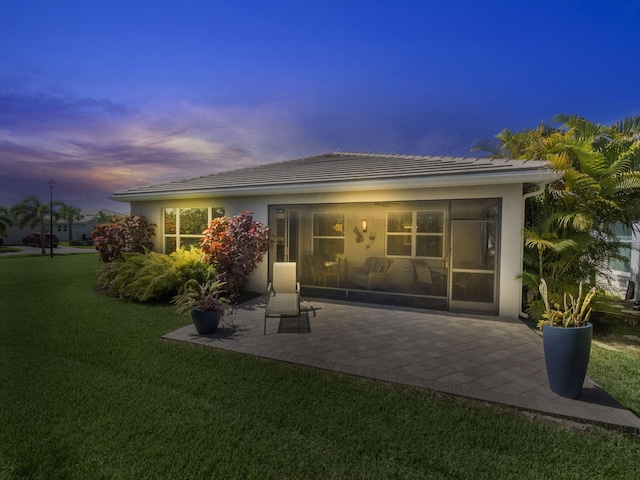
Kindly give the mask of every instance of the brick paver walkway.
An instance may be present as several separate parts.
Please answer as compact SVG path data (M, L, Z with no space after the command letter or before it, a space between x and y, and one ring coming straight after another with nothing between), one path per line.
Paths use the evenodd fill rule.
M241 306L213 335L198 336L192 324L168 334L164 338L195 343L233 351L365 377L408 385L515 407L525 410L640 434L640 420L587 377L580 399L574 400L558 396L549 389L546 377L541 337L518 320L415 310L323 300L307 299L302 304L315 310L303 319L302 334L297 334L297 319L268 319L267 336L263 335L264 302L260 298Z

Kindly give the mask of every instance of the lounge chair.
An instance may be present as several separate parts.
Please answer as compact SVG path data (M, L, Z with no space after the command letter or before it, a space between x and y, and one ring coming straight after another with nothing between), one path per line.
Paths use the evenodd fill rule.
M276 317L280 318L285 316L298 318L298 333L300 333L300 324L301 320L300 309L300 284L296 279L296 262L276 262L273 266L273 281L269 283L267 291L267 302L264 320L264 333L266 336L266 323L268 317Z

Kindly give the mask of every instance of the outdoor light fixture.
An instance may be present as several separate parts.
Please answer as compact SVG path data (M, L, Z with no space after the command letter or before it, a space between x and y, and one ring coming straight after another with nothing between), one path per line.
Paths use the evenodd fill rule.
M50 180L47 182L50 188L50 233L49 231L50 237L50 258L53 258L53 206L52 193L55 182L52 180ZM46 233L44 240L46 244Z
M368 228L367 220L363 220L362 223L362 232L367 232L367 226Z

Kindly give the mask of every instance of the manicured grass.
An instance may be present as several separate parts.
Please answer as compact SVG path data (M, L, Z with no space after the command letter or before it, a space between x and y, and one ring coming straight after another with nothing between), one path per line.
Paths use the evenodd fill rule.
M601 386L611 394L636 415L640 417L640 326L623 325L606 335L597 335L594 339L588 374Z
M513 411L412 389L160 339L165 333L181 326L173 307L130 304L95 294L97 255L89 254L72 256L8 258L0 259L0 478L107 478L111 479L178 478L536 478L636 478L640 467L640 438L596 430L578 431L529 419Z

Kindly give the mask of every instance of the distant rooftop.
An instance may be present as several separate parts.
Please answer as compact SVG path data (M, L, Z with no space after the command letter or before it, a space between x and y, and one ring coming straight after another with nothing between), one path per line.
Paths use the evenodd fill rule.
M260 190L270 187L287 188L302 186L310 188L324 184L355 184L362 182L419 179L441 180L446 177L511 176L530 176L532 184L539 183L534 179L538 174L541 178L549 176L548 163L543 161L497 159L485 158L339 152L333 152L309 157L239 169L177 181L127 189L115 192L111 199L125 201L145 198L209 193L219 194Z

